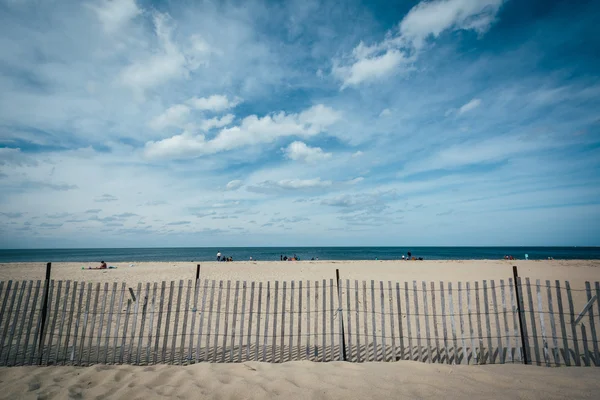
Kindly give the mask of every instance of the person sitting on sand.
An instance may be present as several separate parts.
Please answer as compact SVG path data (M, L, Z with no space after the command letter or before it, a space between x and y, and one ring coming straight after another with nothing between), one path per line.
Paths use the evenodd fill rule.
M101 261L101 264L98 269L107 269L107 264L103 261Z

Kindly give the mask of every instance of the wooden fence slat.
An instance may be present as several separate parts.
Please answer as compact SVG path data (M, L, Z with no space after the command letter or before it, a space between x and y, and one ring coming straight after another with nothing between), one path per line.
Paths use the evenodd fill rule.
M434 333L436 349L437 357L437 362L441 364L442 356L439 344L439 337L436 307L435 283L433 281L429 283L431 287L432 307L432 313Z
M298 285L298 290L299 298L298 305L297 336L297 349L298 359L302 359L301 343L302 339L302 295L303 289L302 284L302 280L299 280Z
M89 282L87 288L86 304L86 308L84 314L83 324L82 329L81 342L79 351L79 355L77 363L81 365L83 360L85 343L86 335L86 330L88 322L91 299L92 289L92 284L93 283ZM40 300L43 301L43 298ZM36 336L37 338L37 331Z
M64 325L66 320L67 314L67 308L70 290L71 282L70 280L67 280L65 286L65 290L60 321L59 330L57 338L56 352L55 357L55 363L58 364L60 360L61 349L61 345L63 337Z
M171 316L173 301L174 289L175 281L170 281L169 294L167 305L167 311L165 319L165 325L163 341L162 349L161 353L161 362L167 362L167 346L169 335L169 328ZM210 333L210 327L209 329L209 335ZM212 306L211 309L212 312Z
M11 327L9 331L8 348L6 352L5 351L6 356L3 365L9 365L10 353L13 348L13 341L16 330L20 316L22 321L26 318L21 312L21 307L22 301L27 285L27 281L23 280L21 284L21 290L20 290L16 308L15 309L15 315L14 320ZM10 323L10 318L7 322L7 328ZM4 337L1 339L4 340Z
M209 289L209 280L205 278L203 288L203 293L201 307L200 316L199 318L200 320L197 341L196 359L196 363L198 363L200 358L200 354L202 346L202 337L204 324L205 314L205 308L207 296ZM213 291L214 289L214 280L213 282ZM207 360L205 355L204 361Z
M523 332L523 338L525 348L522 352L524 358L526 354L528 354L530 364L532 360L531 357L531 347L529 343L529 335L527 327L525 305L524 307L525 298L523 290L523 285L521 277L517 277L517 289L519 293L519 303L518 305L521 316L521 320Z
M52 354L52 346L55 328L57 319L59 312L59 308L62 286L62 281L58 281L57 286L56 296L55 303L53 309L51 309L53 317L52 318L52 323L49 331L48 339L49 337L46 356L46 364L55 363L55 360L52 360L51 356ZM50 299L48 304L51 304ZM15 287L15 293L17 288ZM11 305L11 311L12 309L12 303ZM14 297L13 300L14 303Z
M287 282L283 280L283 293L281 307L281 317L282 315L281 323L281 327L280 350L280 362L282 363L284 362L283 355L284 351L285 329L285 316L286 296ZM275 359L275 356L272 358Z
M140 326L140 330L138 338L138 344L136 356L136 364L139 365L141 361L142 353L143 342L144 332L147 315L147 310L148 302L150 294L150 283L148 282L146 283L145 294L143 300L142 309L142 313Z
M48 296L47 307L47 312L45 320L42 321L41 317L43 316L43 304L40 312L40 317L39 324L43 323L45 329L41 331L42 327L38 325L39 333L41 337L41 345L38 350L39 362L41 366L45 362L43 361L47 343L46 344L46 339L48 335L49 328L49 324L51 319L52 304L54 293L55 283L54 279L49 281L50 282L46 281L47 285L47 292ZM36 331L36 339L39 337ZM44 297L46 294L44 292ZM48 354L46 352L46 357ZM50 348L50 346L47 347Z
M567 366L571 366L570 357L570 350L569 350L567 334L565 321L563 308L561 288L559 280L555 280L557 300L557 306L559 314L559 319L561 328L561 332L563 344L563 358Z
M187 359L188 359L190 363L195 359L195 355L193 354L194 346L195 331L196 319L198 312L198 296L201 284L201 279L196 279L194 284L194 288L192 312L191 322L190 327L189 342L189 346ZM152 307L154 310L154 299L152 303ZM152 315L151 317L151 324L152 326ZM150 330L152 330L151 326Z
M238 362L243 362L243 347L245 332L244 327L245 321L246 300L247 292L247 281L244 280L242 284L242 293L241 316L240 324L239 341L239 345ZM247 360L249 360L249 349L251 344L250 339L251 323L249 323L248 330L248 340L246 348ZM253 295L251 300L253 302Z
M15 356L14 361L11 365L17 365L19 362L19 352L24 329L27 318L27 313L29 309L29 305L31 297L33 286L33 280L28 280L30 281L25 281L24 290L26 290L27 294L24 301L22 310L19 303L18 312L21 317L19 327L15 337L16 343L14 346L15 348ZM26 346L23 350L23 354L22 358L24 361L27 351ZM7 364L11 363L8 356L7 358ZM17 326L17 322L15 319L15 326ZM11 344L11 348L13 347Z
M171 343L171 364L176 362L177 345L176 347L179 323L179 319L181 308L181 301L183 289L184 281L180 279L179 283L178 288L177 300L175 314L175 318ZM218 336L218 331L215 338L215 345L217 341L216 339ZM137 318L137 309L136 311L136 320ZM218 323L217 325L217 331L218 329ZM178 361L181 363L181 360Z
M479 357L477 351L477 349L474 332L474 325L472 319L471 293L470 286L470 282L466 282L467 309L468 315L469 328L469 332L471 343L471 348L472 360L474 364L479 364Z
M75 362L75 357L77 349L79 329L82 311L83 303L83 299L85 287L85 283L83 280L80 284L78 305L77 308L77 314L75 320L75 325L73 335L73 344L69 359L71 362ZM34 306L36 302L34 298Z
M335 311L334 300L334 290L333 279L330 279L329 292L330 296L330 311L329 309L330 317L330 330L331 346L331 350L330 352L331 356L330 360L332 361L335 359L334 354L334 349L335 345L334 338L334 315ZM341 347L341 342L340 345Z
M311 360L311 324L311 320L310 303L311 305L310 296L310 281L306 280L306 291L307 299L306 297L307 313L307 324L306 347L306 356L307 360Z
M346 278L346 301L347 309L346 314L348 334L348 344L347 361L352 361L352 353L353 349L352 344L352 325L351 321L352 317L351 306L351 293L350 280Z
M295 288L295 284L294 280L291 281L290 296L290 309L289 307L290 312L289 341L288 358L291 362L294 359L293 354L293 336L294 328L293 324L294 318L294 302ZM298 355L299 358L299 352Z
M355 308L356 308L355 312L356 324L355 323L356 329L356 340L357 344L356 351L357 362L361 362L361 347L360 342L361 344L360 335L361 337L360 328L360 320L359 297L359 285L358 280L355 280Z
M494 364L494 359L493 354L494 352L492 342L492 335L489 316L489 303L488 294L487 281L483 279L484 308L487 338L488 350L488 356L490 364Z
M400 360L404 360L404 347L403 328L402 315L401 304L400 287L399 282L396 282L396 292L397 308L397 312L399 331L400 353Z
M124 359L125 355L125 351L127 335L130 314L131 310L131 306L133 301L132 299L127 299L127 304L125 314L125 318L123 328L123 332L119 359L119 363L122 363Z
M369 361L369 346L368 325L367 306L366 285L366 281L362 280L363 302L363 311L364 323L363 327L365 343L365 361ZM371 358L374 362L375 357Z
M148 364L152 363L154 359L154 355L152 351L152 347L154 330L154 320L156 312L156 297L158 289L156 281L153 285L151 305L151 309L148 333L148 339L146 353L146 359ZM119 326L117 323L116 333L118 332ZM199 279L197 282L199 283Z
M583 349L584 365L586 366L590 366L589 348L588 343L587 335L585 326L582 322L581 325L582 345Z
M588 314L589 319L591 336L592 340L594 355L593 359L596 366L600 365L599 358L600 360L600 355L598 347L598 343L596 333L594 317L594 308L590 307ZM589 302L592 297L591 285L589 281L585 282L587 301ZM597 302L600 302L600 298L597 298Z
M432 362L431 333L430 331L429 316L428 298L427 291L427 286L425 281L422 281L422 287L423 305L425 324L426 335L427 351L427 362L430 363Z
M37 280L35 287L34 296L31 310L28 323L27 325L24 346L23 365L30 365L33 360L27 361L27 351L29 347L30 336L36 309L38 309L37 304L39 293L41 286L41 280ZM35 352L35 342L37 336L34 337L32 342L33 344L31 352L32 359ZM0 290L1 292L1 285Z
M142 286L141 282L139 282L137 287L136 296L133 315L132 324L131 334L129 346L128 362L132 364L133 356L134 342L135 342L137 327L137 321L138 317L140 300L141 296Z
M274 298L273 324L272 341L271 348L272 346L271 355L271 361L275 363L276 341L277 324L278 318L278 291L279 281L275 281Z
M392 356L391 361L394 362L397 360L397 350L395 338L395 328L394 317L395 317L393 301L394 297L393 295L392 282L388 280L388 298L389 304L390 326L391 337L392 351ZM348 308L350 308L350 302L348 298Z
M545 326L544 315L541 292L540 287L540 281L538 278L536 281L536 286L537 302L540 321L540 325L542 337L543 349L543 354L545 363L548 368L550 364L548 350L548 344Z
M6 328L3 331L0 343L0 355L2 354L7 331L10 324L10 313L5 320L4 316L7 302L7 301L11 293L12 280L9 280L7 286L2 305L0 312L0 328L4 322ZM14 304L14 299L16 295L16 290L18 287L18 282L17 280L15 290L12 291L13 295L13 306Z
M227 347L227 343L229 324L229 306L230 302L231 284L231 280L227 280L225 308L226 306L225 314L224 329L223 334L222 351L221 362L225 362L225 357L227 350L226 345ZM215 360L216 362L216 357Z
M385 297L384 292L383 281L380 281L380 289L381 311L381 326L382 348L382 361L387 361L387 352L385 338Z
M257 315L257 319L255 349L255 355L254 360L258 362L259 349L259 345L260 331L261 309L262 286L262 282L259 282L258 291L258 298ZM252 316L252 307L250 311L250 312ZM252 306L252 301L251 303L251 308Z
M153 358L152 362L154 363L158 362L159 355L158 351L160 342L160 336L162 319L164 302L164 298L166 287L165 281L161 281L161 288L159 304L158 317L156 333L155 337L155 341ZM164 356L162 356L162 350L161 352L161 361L164 361Z
M265 321L264 334L264 338L263 340L264 342L262 350L263 350L262 357L262 361L266 363L266 355L268 339L268 330L269 316L270 312L269 309L271 297L270 284L270 282L267 282L266 302Z
M458 282L458 302L459 316L460 332L462 349L463 357L464 362L468 365L468 357L467 344L465 340L465 328L463 306L462 286L462 282Z
M510 338L510 334L508 320L507 307L505 286L505 282L502 278L500 281L501 295L501 301L502 305L504 329L506 340L506 355L504 361L505 363L507 359L510 364L513 360L512 357L512 352Z
M514 290L513 279L509 277L509 285L511 305L512 311L513 321L514 335L514 339L516 351L516 357L518 361L523 361L523 349L521 348L521 344L519 340L520 334L519 326L517 322L517 313L519 313L521 305L516 303ZM525 333L526 327L526 323L523 326ZM519 282L515 282L515 284L520 285L520 280ZM524 318L521 319L524 320Z
M504 348L502 338L500 323L499 315L500 311L498 308L498 304L497 299L495 284L494 280L490 280L491 289L492 297L492 303L494 310L495 314L496 332L498 340L498 352L501 365L505 363Z
M453 364L456 364L458 360L458 349L457 338L455 318L454 311L453 301L452 288L452 284L450 281L448 284L448 294L449 308L452 334L453 338L453 346L454 348L453 353L454 355L453 360Z
M322 354L322 361L325 362L326 360L327 347L326 346L326 332L327 310L326 301L327 297L326 286L326 281L327 280L323 279L322 286Z
M111 337L111 327L115 301L118 284L117 282L113 282L113 288L110 302L108 319L107 323L105 343L104 356L104 363L108 363L109 348L109 344ZM118 325L116 330L118 333ZM112 341L116 343L115 339Z
M485 364L486 357L485 356L483 340L483 336L481 318L480 296L479 293L479 282L476 280L475 285L476 311L477 319L478 333L479 343L480 348L479 355L479 360L478 360L480 364Z
M104 287L104 293L100 309L98 314L100 318L99 322L98 333L96 340L96 363L100 363L101 343L102 333L104 321L105 311L108 294L108 282L105 282Z
M6 291L4 291L4 287L5 281L0 281L0 293L4 294L2 305L0 308L0 326L1 328L3 322L5 321L3 315L4 317L5 308L9 295L10 289L10 285L12 285L12 280L10 280L7 287Z
M418 303L417 281L413 281L413 298L415 309L415 323L417 338L417 360L422 362L422 355L423 357L421 341L420 318Z
M408 282L404 282L405 296L406 319L407 331L408 336L409 354L409 360L413 362L413 355L414 349L412 343L411 321L410 320L410 304L409 295Z
M594 286L596 294L597 299L596 303L597 307L598 318L600 319L600 282L595 281ZM600 358L596 358L596 364L597 366L599 362L600 364ZM595 341L594 339L594 343L597 343L596 339Z
M27 345L29 337L29 329L27 329L26 335L23 339L25 343L24 342L23 349L22 364L19 364L19 350L23 332L26 326L25 321L32 321L35 310L36 298L31 306L31 311L29 312L30 318L26 318L29 307L31 296L32 290L33 292L34 282L30 280L30 282L28 290L23 313L23 317L18 336L17 341L17 347L15 351L15 365L22 365L26 364L26 358L28 349Z
M548 303L548 309L552 335L553 345L552 352L555 363L556 366L560 366L560 360L558 340L557 338L554 311L552 299L551 284L549 280L546 280L546 287Z
M441 313L442 321L444 350L446 358L446 364L450 364L449 352L448 343L448 338L446 318L445 305L445 293L443 280L439 282L440 288L440 293Z
M541 358L539 350L539 344L537 334L537 330L535 318L535 311L530 283L530 279L526 277L527 297L528 295L529 312L531 324L531 329L534 346L534 351L536 358L536 362L539 366L541 363ZM529 354L531 355L531 351Z
M180 358L181 363L189 362L191 359L191 357L185 358L185 346L187 335L187 328L188 318L190 307L190 300L192 288L192 280L188 278L188 283L186 291L185 304L183 315L183 324L181 333L182 337L181 341ZM193 336L190 336L189 343L190 350L192 348Z
M238 279L235 286L234 307L232 325L232 329L231 342L230 346L231 348L229 360L230 363L233 362L233 356L235 348L235 340L236 334L237 318L238 306L239 292L240 282ZM241 349L241 342L240 347Z
M74 280L73 285L73 293L71 297L71 302L69 314L69 319L67 325L67 330L64 345L63 356L62 358L64 366L67 360L67 356L69 345L71 334L71 330L73 321L73 317L75 313L75 303L77 292L78 282Z
M371 280L371 311L372 323L373 345L373 351L374 361L378 361L378 349L376 333L376 324L375 297L375 293L374 280Z
M215 362L217 361L218 341L219 337L220 319L220 314L222 302L223 280L219 280L219 289L217 305L217 309L215 325L215 334L213 350L213 361Z

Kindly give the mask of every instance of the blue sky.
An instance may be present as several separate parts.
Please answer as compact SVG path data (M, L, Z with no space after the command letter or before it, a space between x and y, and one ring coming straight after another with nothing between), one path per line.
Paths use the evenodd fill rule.
M0 247L380 245L600 245L600 30L598 2L470 0L321 2L308 0L279 2L104 0L72 1L0 0Z

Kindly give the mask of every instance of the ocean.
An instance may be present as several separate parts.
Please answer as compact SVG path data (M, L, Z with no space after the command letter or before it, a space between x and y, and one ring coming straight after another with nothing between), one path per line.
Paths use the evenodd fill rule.
M129 248L53 249L0 249L0 263L15 262L95 262L103 260L108 263L136 261L187 261L191 262L214 261L219 250L226 257L232 257L234 261L254 259L260 261L278 261L281 255L297 256L302 260L309 260L313 258L321 260L399 260L410 251L414 257L422 257L426 260L444 260L503 259L505 255L511 255L516 259L524 259L526 254L530 260L547 259L551 257L555 259L600 259L600 247L238 247L234 248Z

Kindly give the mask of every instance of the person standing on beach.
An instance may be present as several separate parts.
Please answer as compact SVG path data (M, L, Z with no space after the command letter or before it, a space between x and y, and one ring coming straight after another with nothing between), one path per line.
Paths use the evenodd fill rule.
M218 251L217 256L217 261L220 261L221 260L221 256L222 256L220 251Z

